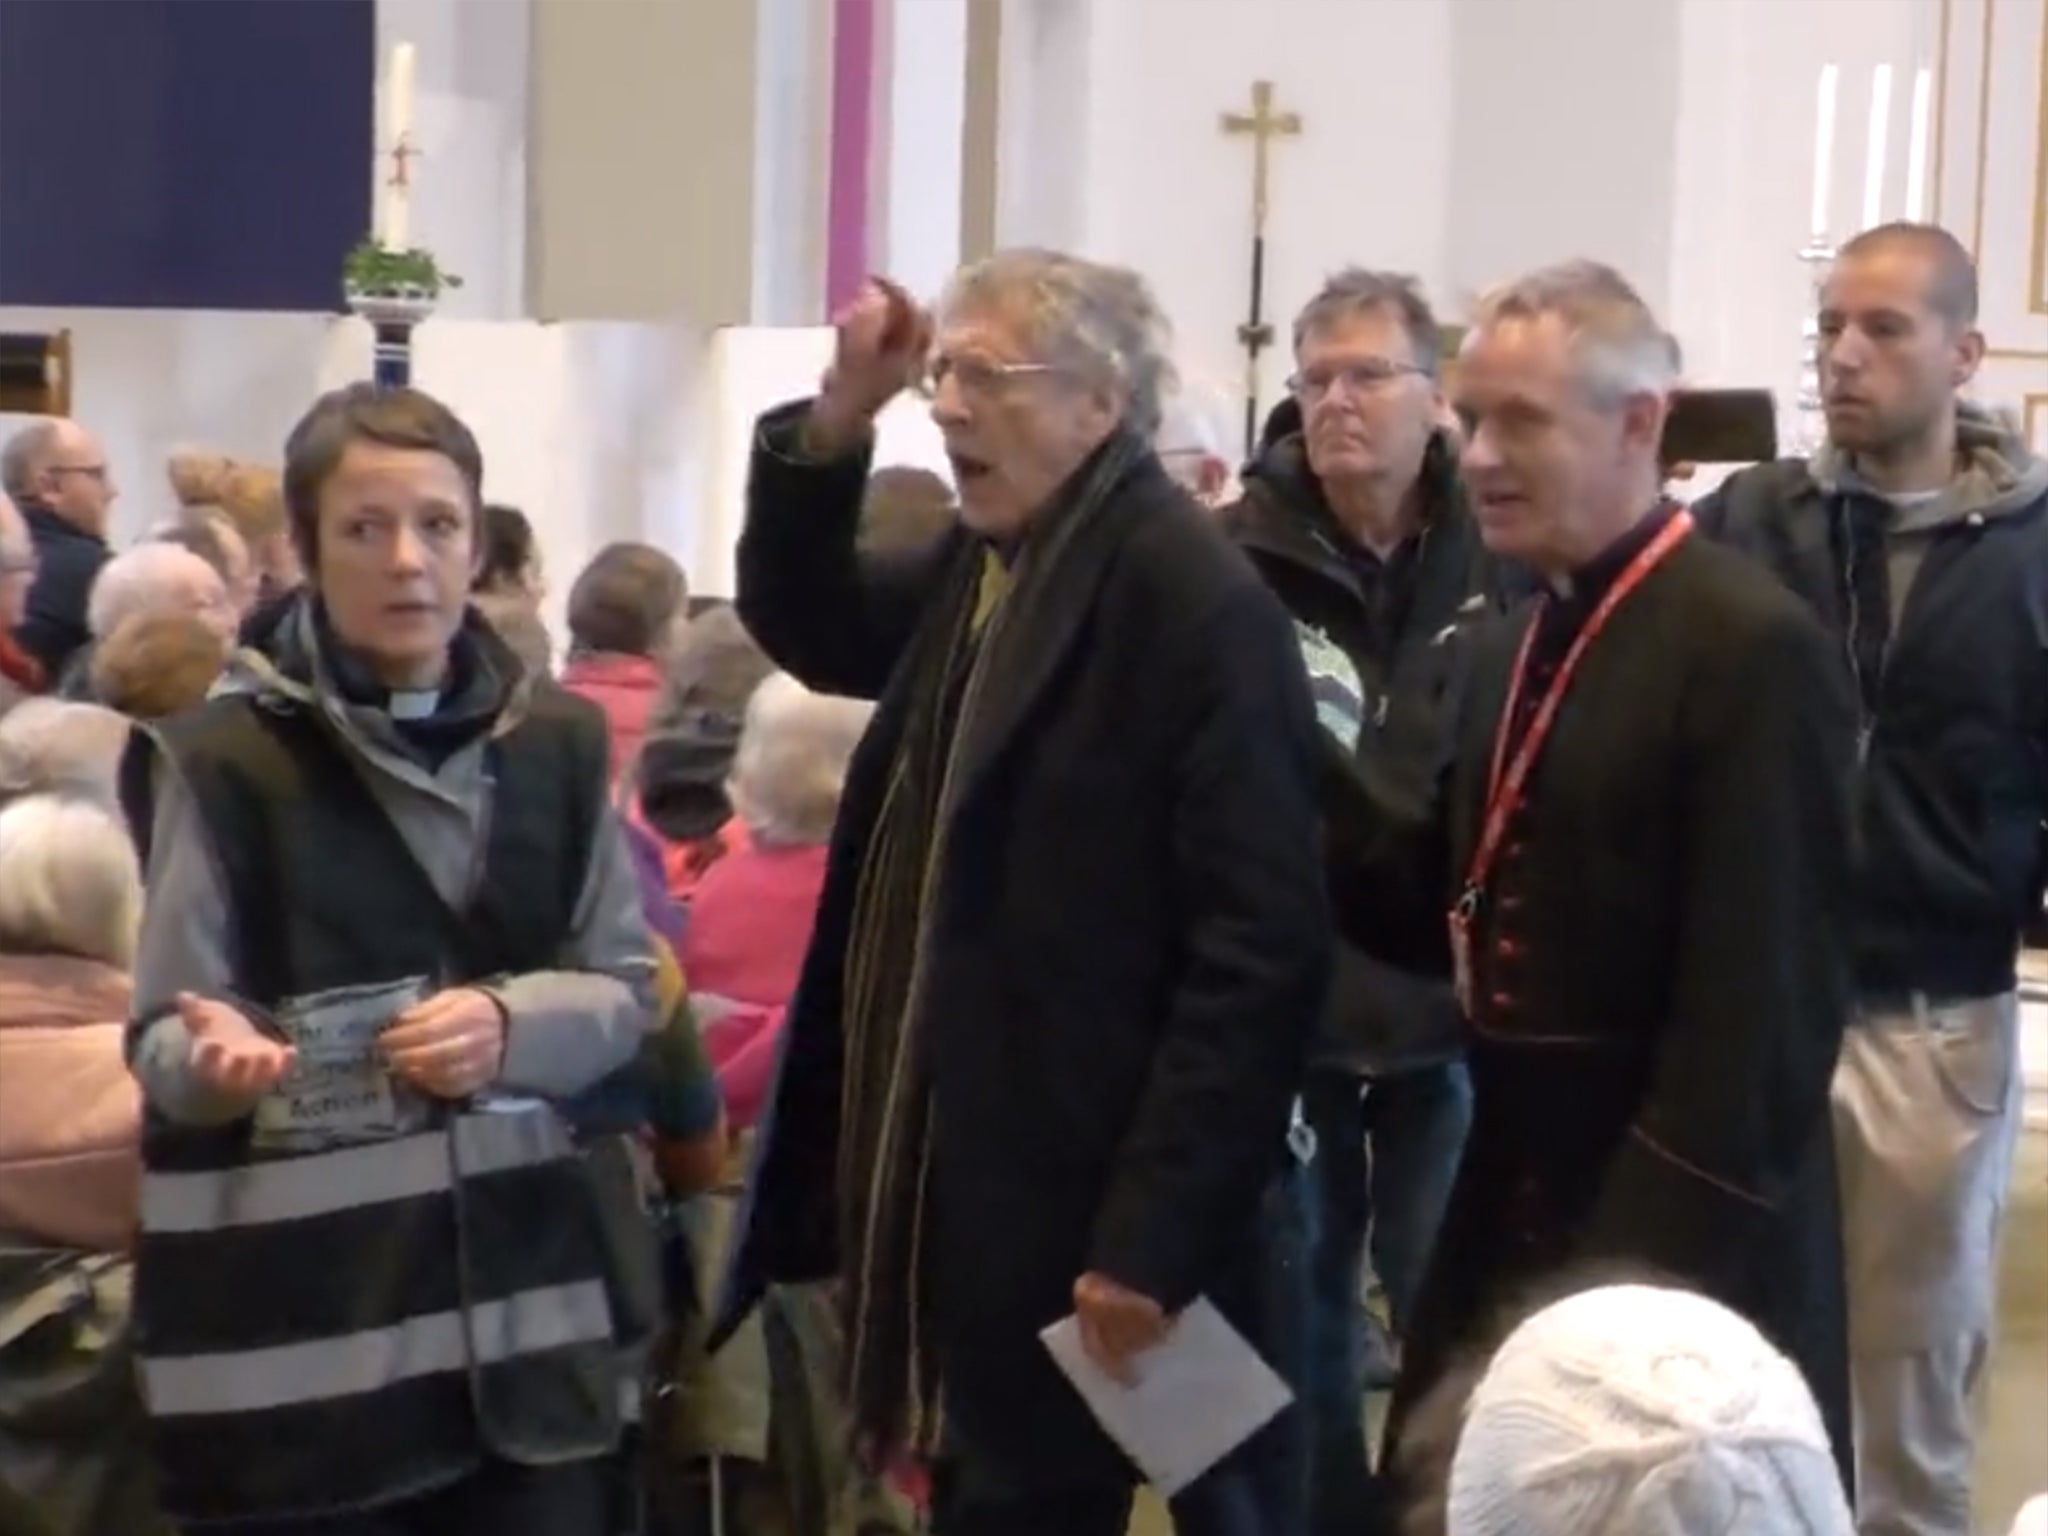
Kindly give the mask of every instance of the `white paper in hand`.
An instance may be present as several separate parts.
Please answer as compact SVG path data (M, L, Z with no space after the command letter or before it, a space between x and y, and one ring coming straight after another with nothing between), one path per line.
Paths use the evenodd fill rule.
M1289 1388L1205 1296L1196 1300L1178 1318L1165 1341L1136 1360L1136 1384L1127 1388L1096 1365L1084 1351L1077 1318L1070 1316L1044 1330L1040 1336L1057 1364L1078 1390L1101 1425L1164 1497L1174 1497L1293 1402Z

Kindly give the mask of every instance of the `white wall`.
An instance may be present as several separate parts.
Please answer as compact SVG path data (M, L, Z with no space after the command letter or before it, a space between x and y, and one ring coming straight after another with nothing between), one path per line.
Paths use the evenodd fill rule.
M1943 220L1978 253L1982 326L1991 350L1978 389L1985 398L2012 405L2027 417L2036 449L2048 454L2048 209L2048 51L2048 0L1953 0L1947 73L1948 103L1942 194ZM1979 135L1980 112L1991 130Z
M1273 79L1281 106L1303 113L1306 133L1274 148L1267 309L1283 323L1328 269L1351 260L1418 274L1447 320L1456 320L1478 290L1527 266L1576 254L1607 259L1632 278L1686 345L1689 375L1702 383L1766 385L1789 403L1797 389L1808 274L1796 255L1808 232L1817 70L1830 60L1843 72L1832 210L1838 238L1860 225L1871 66L1888 62L1894 75L1883 216L1903 214L1912 72L1942 60L1942 16L1948 15L1942 219L1979 252L1993 357L1981 393L2032 411L2037 440L2048 443L2048 286L2030 241L2044 180L2039 69L2048 11L2042 0L1647 0L1010 0L1005 10L999 239L1067 245L1144 270L1175 321L1185 362L1240 397L1242 359L1233 334L1245 312L1249 147L1218 132L1217 113L1245 106L1253 78ZM1261 397L1269 402L1286 371L1284 351L1263 370ZM1982 42L1989 5L1994 39L1987 70Z
M1444 194L1451 172L1450 0L1013 0L1004 18L1003 191L999 204L999 242L1068 245L1146 272L1175 327L1184 369L1241 397L1244 357L1235 335L1248 307L1252 155L1249 138L1224 136L1220 114L1248 111L1255 77L1276 82L1276 110L1301 112L1306 132L1272 145L1266 310L1284 341L1287 320L1331 268L1358 258L1416 273L1436 292L1447 274ZM1285 345L1265 355L1261 395L1270 404L1289 370Z
M1938 0L1732 0L1685 0L1681 31L1674 220L1667 317L1686 345L1689 373L1700 383L1768 385L1788 403L1797 388L1801 357L1800 325L1811 304L1808 271L1796 258L1809 233L1817 78L1823 63L1837 63L1841 79L1831 206L1834 237L1840 241L1860 228L1873 65L1892 65L1893 85L1884 217L1902 217L1912 76L1916 66L1936 61Z
M753 302L750 319L754 325L793 325L817 318L822 308L825 283L825 240L828 206L831 85L831 0L759 0L755 107L756 185L753 206Z
M1672 152L1677 131L1680 0L1452 0L1453 154L1440 215L1448 228L1447 284L1437 292L1442 307L1456 314L1484 289L1512 273L1572 257L1596 254L1624 273L1656 308L1664 305L1672 228Z
M881 10L881 34L889 71L878 123L883 174L878 177L876 264L917 295L935 296L959 265L968 0L897 0Z

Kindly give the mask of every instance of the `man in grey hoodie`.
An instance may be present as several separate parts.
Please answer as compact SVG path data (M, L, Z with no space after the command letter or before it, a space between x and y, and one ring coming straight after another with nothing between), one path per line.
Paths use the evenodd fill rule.
M1983 1378L1995 1305L1996 1255L2019 1119L2017 956L2022 930L2041 908L2048 792L2048 467L1998 421L1957 398L1983 359L1974 266L1959 242L1938 226L1892 223L1863 233L1843 247L1823 293L1818 346L1829 442L1811 459L1766 464L1739 474L1693 509L1701 528L1765 560L1837 633L1861 706L1856 1016L1836 1075L1834 1119L1842 1181L1862 1536L1965 1536L1971 1527L1972 1399Z

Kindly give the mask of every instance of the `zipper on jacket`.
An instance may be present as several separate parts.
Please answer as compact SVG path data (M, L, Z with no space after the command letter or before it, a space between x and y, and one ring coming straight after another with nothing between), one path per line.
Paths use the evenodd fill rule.
M485 760L479 767L477 786L478 797L469 870L465 878L457 914L466 921L475 906L487 877L490 841L495 811L495 776L490 765L487 744ZM464 979L444 979L444 984L465 985ZM467 982L472 983L482 978L468 978Z
M1855 532L1848 497L1837 497L1833 501L1846 615L1844 638L1846 657L1855 686L1858 718L1857 761L1859 768L1867 762L1877 722L1877 714L1888 664L1897 637L1900 614L1894 613L1880 652L1875 675L1866 679L1857 643L1864 618L1855 572ZM1887 558L1882 542L1876 554L1879 559Z

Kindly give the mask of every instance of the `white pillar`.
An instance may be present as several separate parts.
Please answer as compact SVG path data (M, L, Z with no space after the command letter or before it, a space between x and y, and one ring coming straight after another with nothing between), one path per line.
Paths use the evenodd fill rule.
M757 0L759 28L755 112L755 196L753 206L753 295L751 322L756 325L814 325L822 315L830 148L832 69L832 0Z
M914 294L930 298L939 291L960 263L961 194L969 0L897 0L884 12L884 89L879 92L885 118L878 136L883 165L878 263Z
M1089 0L1001 0L1004 10L1000 32L996 246L1033 244L1072 250L1084 250L1091 179L1090 151L1093 7Z

